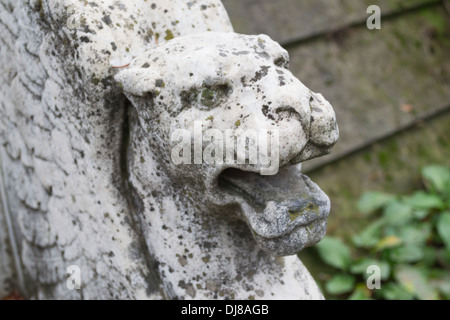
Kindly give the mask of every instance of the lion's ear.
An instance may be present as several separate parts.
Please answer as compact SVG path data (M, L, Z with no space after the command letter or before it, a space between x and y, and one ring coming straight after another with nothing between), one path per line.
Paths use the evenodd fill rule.
M132 67L121 70L115 75L115 79L122 90L124 94L134 107L137 112L137 114L142 126L144 126L146 122L152 122L156 116L154 108L154 99L156 91L160 90L162 80L160 75L148 68L141 68Z
M124 93L128 96L132 95L133 96L144 97L152 94L156 91L156 87L159 86L159 82L162 82L161 76L152 70L148 68L130 67L120 71L115 75L115 79L118 84L122 89Z

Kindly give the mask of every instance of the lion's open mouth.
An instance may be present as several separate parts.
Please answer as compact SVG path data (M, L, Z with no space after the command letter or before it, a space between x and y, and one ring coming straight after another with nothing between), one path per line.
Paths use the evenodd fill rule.
M330 210L330 204L329 199L324 192L295 166L280 169L278 174L271 176L262 176L253 172L248 172L233 168L223 171L218 178L219 187L222 193L225 193L240 204L245 219L254 233L255 238L273 244L288 241L289 252L295 253L307 245L312 245L319 240L309 238L307 229L315 226L319 223L325 223Z

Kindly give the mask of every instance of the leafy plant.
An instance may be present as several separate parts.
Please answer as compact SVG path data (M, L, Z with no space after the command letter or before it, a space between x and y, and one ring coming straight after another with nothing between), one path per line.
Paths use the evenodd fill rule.
M442 166L428 166L421 171L425 188L407 196L386 194L381 192L367 192L359 199L358 208L363 215L372 221L368 227L352 237L350 243L345 243L339 239L329 236L324 238L317 247L319 255L324 262L334 268L336 272L324 285L325 292L332 298L401 300L421 299L450 299L450 169ZM380 268L381 290L369 290L366 283L371 274L367 274L368 267L374 265Z

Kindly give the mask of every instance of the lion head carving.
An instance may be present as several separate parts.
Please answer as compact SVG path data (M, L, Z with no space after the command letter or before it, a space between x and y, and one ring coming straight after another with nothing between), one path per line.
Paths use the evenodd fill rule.
M196 191L191 193L194 202L201 203L202 207L221 212L228 206L238 204L241 218L246 221L260 247L274 255L290 255L318 242L325 234L330 205L328 198L309 178L301 174L298 164L302 162L328 153L337 140L338 132L335 115L331 105L319 94L313 93L288 71L289 54L266 35L247 36L230 33L205 33L177 38L133 60L129 68L119 73L116 78L136 109L140 130L152 140L158 142L153 145L172 181L182 178ZM277 168L270 174L260 175L264 166L259 162L254 164L244 163L240 165L223 161L215 165L188 163L175 165L170 157L174 144L170 137L177 130L193 130L196 121L203 121L202 132L212 128L221 132L232 129L275 131L279 132ZM140 180L152 178L140 172Z

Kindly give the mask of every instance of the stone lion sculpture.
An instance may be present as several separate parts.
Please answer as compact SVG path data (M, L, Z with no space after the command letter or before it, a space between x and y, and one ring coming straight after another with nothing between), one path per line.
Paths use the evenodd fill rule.
M287 52L266 35L254 36L235 34L220 0L205 0L67 1L4 1L0 5L0 69L1 210L0 221L0 287L5 290L10 279L29 298L46 299L322 299L321 294L310 274L295 255L302 248L316 244L325 234L330 205L328 198L309 178L300 173L300 162L329 153L338 136L335 114L330 105L321 95L312 92L289 72ZM191 130L201 120L200 134L212 127L220 133L230 129L278 131L277 168L271 175L262 174L263 162L174 164L173 156L177 141L171 138L177 130ZM80 283L74 287L69 285L72 267L77 269Z

